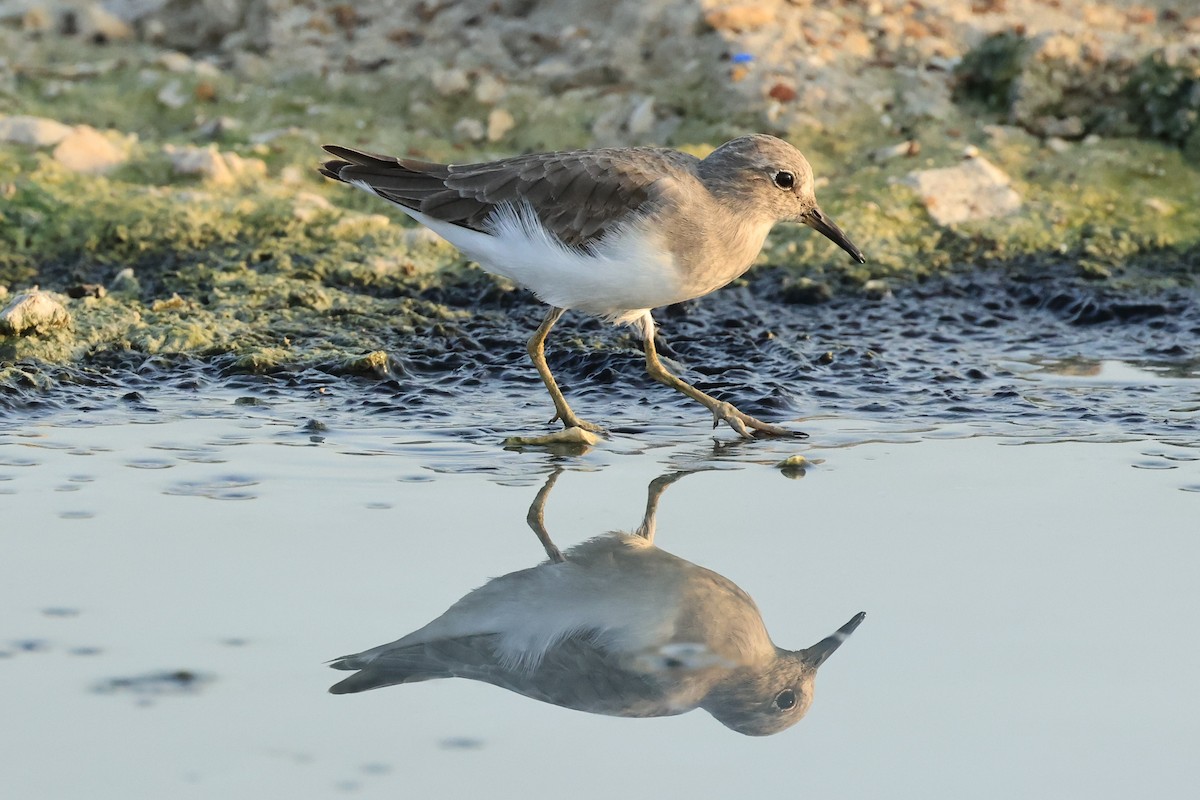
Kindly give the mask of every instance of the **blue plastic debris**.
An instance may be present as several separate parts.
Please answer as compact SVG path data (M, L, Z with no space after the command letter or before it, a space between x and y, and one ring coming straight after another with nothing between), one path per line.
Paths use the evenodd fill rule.
M742 64L751 62L755 60L755 56L752 54L744 52L732 54L731 59L732 63L737 64Z

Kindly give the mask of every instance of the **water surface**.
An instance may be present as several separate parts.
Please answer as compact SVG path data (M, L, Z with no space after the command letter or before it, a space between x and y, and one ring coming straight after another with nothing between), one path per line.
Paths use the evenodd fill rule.
M1200 735L1190 699L1200 652L1194 566L1200 559L1200 440L1187 423L1196 416L1194 375L1168 376L1138 363L1070 370L1043 360L1014 363L1013 377L1031 397L1141 391L1176 416L1153 437L1113 419L1087 419L1065 431L1052 413L1028 420L911 421L902 414L834 414L802 421L810 440L742 443L700 419L632 413L635 422L586 454L505 449L500 423L524 412L482 404L484 420L408 423L402 413L364 414L341 383L322 393L285 392L226 382L197 395L163 386L126 399L101 394L87 411L71 403L6 421L0 440L0 490L5 517L0 575L0 671L7 681L0 744L13 765L0 779L5 795L35 797L188 797L482 795L502 786L529 796L595 797L799 791L830 797L1180 796L1193 786L1192 760ZM790 648L812 644L861 609L869 618L821 670L812 711L795 728L767 739L741 738L703 712L646 721L599 717L541 704L490 686L452 679L334 698L324 692L339 676L322 662L396 638L430 620L473 586L544 558L524 516L546 474L566 467L547 503L546 524L559 546L639 523L649 480L671 469L698 469L665 492L656 539L661 548L730 577L755 597L775 641ZM774 464L800 453L815 464L784 475Z

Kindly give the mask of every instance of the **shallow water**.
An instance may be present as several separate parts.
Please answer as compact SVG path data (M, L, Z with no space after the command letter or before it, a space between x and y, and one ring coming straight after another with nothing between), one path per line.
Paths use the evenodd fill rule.
M229 797L494 793L498 785L529 796L581 796L767 793L789 787L824 796L1179 796L1195 784L1190 764L1200 739L1193 703L1200 602L1195 586L1200 508L1200 399L1195 369L1139 362L990 356L1028 413L939 419L899 409L832 413L802 421L810 440L741 443L685 406L598 407L620 416L610 438L587 452L505 449L502 439L521 423L536 429L546 401L528 384L477 385L470 413L408 414L361 380L208 379L187 373L61 392L6 418L0 437L0 493L5 519L0 577L0 671L10 689L0 703L0 746L14 766L0 776L4 795L35 797ZM321 662L397 638L423 624L487 578L536 564L544 555L524 519L538 487L557 468L566 468L547 501L546 524L559 546L640 523L648 482L668 470L695 469L662 497L657 540L661 548L726 575L753 595L776 642L789 648L811 645L861 609L868 619L821 670L812 711L795 728L768 739L741 738L701 711L648 721L598 717L546 705L482 684L450 679L335 698L324 690L340 676ZM1136 404L1137 418L1073 410ZM786 474L773 465L798 453L815 463Z

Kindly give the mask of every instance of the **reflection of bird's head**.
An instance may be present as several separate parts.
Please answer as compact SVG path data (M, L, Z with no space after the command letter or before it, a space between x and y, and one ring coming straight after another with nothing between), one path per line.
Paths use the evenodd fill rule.
M792 726L804 716L812 702L815 668L804 659L804 651L792 652L780 649L773 663L766 671L747 669L737 670L712 689L701 706L725 726L742 734L757 736L774 734Z
M733 672L709 691L701 706L719 721L731 729L747 735L762 736L777 733L790 727L803 718L812 703L814 683L817 669L861 623L866 614L860 612L833 634L812 646L798 651L789 651L777 648L775 657L767 667L744 667Z

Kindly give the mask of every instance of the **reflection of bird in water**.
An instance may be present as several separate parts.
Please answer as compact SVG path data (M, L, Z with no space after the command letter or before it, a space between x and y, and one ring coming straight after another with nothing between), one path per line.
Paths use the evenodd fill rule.
M615 533L593 538L561 554L544 528L542 508L558 473L549 479L531 506L528 519L551 559L538 566L497 577L464 597L433 622L397 641L333 661L333 668L359 671L330 688L338 694L439 678L460 677L487 682L538 700L593 713L634 717L666 716L703 708L732 730L751 735L770 735L796 723L810 707L816 671L866 616L860 612L834 634L808 648L792 652L774 646L752 599L728 579L654 547L654 517L662 490L685 473L663 476L651 483L644 522L635 534Z

